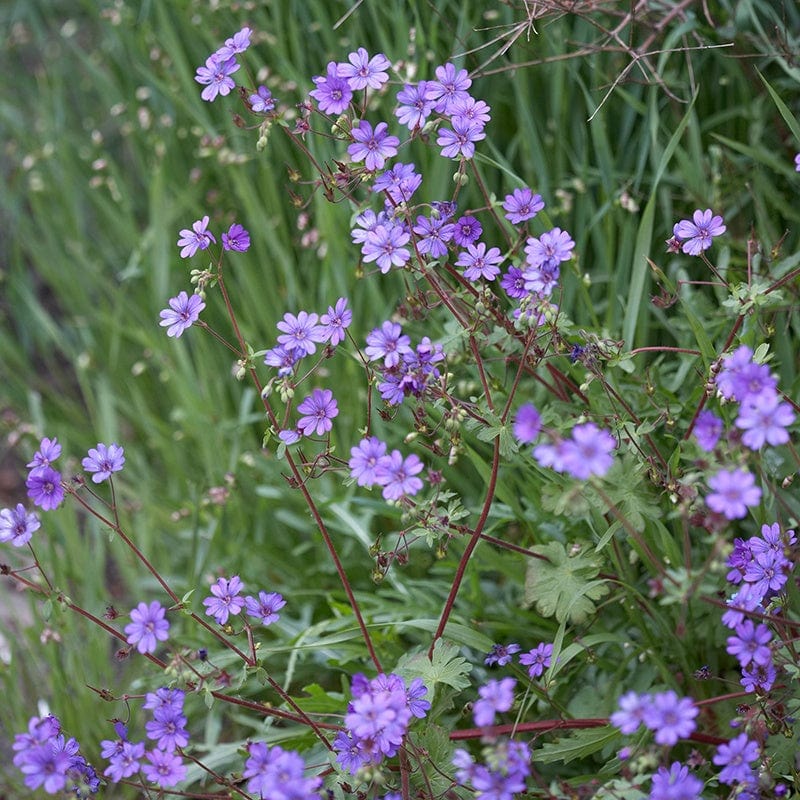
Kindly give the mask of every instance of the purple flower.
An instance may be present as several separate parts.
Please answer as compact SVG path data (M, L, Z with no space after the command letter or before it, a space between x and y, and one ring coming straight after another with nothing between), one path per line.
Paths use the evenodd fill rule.
M365 353L370 360L384 359L384 365L388 368L394 367L398 365L402 356L413 352L410 346L410 337L403 335L401 325L386 320L379 329L375 329L367 336Z
M795 167L796 171L800 172L800 153L798 153L795 157Z
M273 592L268 593L264 591L259 591L258 598L251 596L245 597L245 601L246 611L248 615L257 619L264 625L269 625L278 620L280 616L277 612L287 604L281 594Z
M144 757L145 751L145 742L133 743L126 741L120 741L118 751L103 756L109 760L109 765L102 774L108 776L114 784L139 772L141 768L141 761Z
M252 33L250 27L245 27L226 40L224 46L217 50L215 54L218 58L226 59L238 54L245 52L250 46L250 37Z
M563 458L563 470L578 479L584 480L593 475L601 476L605 474L614 462L611 453L616 447L616 441L610 433L597 427L593 422L574 426L572 433L572 438L568 442Z
M182 713L171 708L159 708L153 711L153 720L146 723L145 727L147 738L156 741L158 749L172 752L188 745L190 736L185 727L187 719Z
M518 267L511 266L501 280L501 286L510 298L518 300L528 296L528 292L525 288L525 278L523 272Z
M480 699L473 704L473 716L475 725L479 727L486 727L494 724L496 713L508 711L512 707L514 700L514 688L516 684L516 680L510 677L499 680L491 680L485 685L478 688Z
M769 692L773 685L777 676L777 671L775 667L772 663L764 664L757 664L753 661L749 666L742 669L742 677L740 680L741 685L749 692L758 692L765 693Z
M234 575L231 579L220 578L210 586L211 596L204 599L203 603L206 608L206 614L213 617L219 625L225 625L230 615L238 615L245 606L245 599L238 596L245 586L238 575Z
M756 506L760 501L762 493L761 489L755 485L755 478L749 471L741 469L721 470L709 479L709 485L713 492L706 496L706 502L709 508L716 513L722 514L729 520L740 519L746 516L748 507Z
M399 142L398 138L387 133L388 125L384 122L379 122L373 131L372 125L367 120L361 120L357 127L352 127L351 134L355 142L348 146L348 153L354 162L364 161L367 170L374 171L383 168L386 159L396 155Z
M423 177L416 173L414 164L396 163L393 167L377 176L372 187L372 192L386 192L393 202L397 204L408 202L421 183Z
M248 99L252 111L256 113L267 113L275 109L275 101L270 90L265 85L260 85L256 93L249 95Z
M729 399L734 399L742 403L748 403L763 395L774 395L777 391L777 381L766 364L759 364L750 360L742 363L743 359L739 354L742 348L740 348L723 361L723 368L717 377L717 384L721 393ZM748 348L744 348L744 353L752 353Z
M791 562L782 555L784 554L770 550L755 554L752 561L747 564L743 579L753 586L753 592L762 599L768 592L780 592L788 579L786 571L791 568Z
M522 444L531 444L538 436L541 429L541 417L537 409L531 404L523 404L517 411L513 425L513 433L516 439Z
M558 264L572 258L572 251L575 245L569 233L557 227L542 234L539 238L529 237L525 248L527 265L535 269L539 269L543 267L551 269L558 266Z
M652 696L644 712L644 723L651 730L655 731L654 739L657 744L668 745L675 745L679 739L688 738L696 727L695 718L700 711L689 697L680 698L673 690L665 692L656 694Z
M0 510L0 542L9 542L16 547L22 546L31 539L33 533L40 528L41 524L36 512L27 512L23 504L17 504L15 509L7 508Z
M789 435L785 428L793 423L795 416L789 403L780 401L780 396L774 392L763 392L757 395L749 397L741 406L739 414L734 424L740 429L746 431L742 436L742 444L753 450L758 450L766 444L776 446L787 443L789 439Z
M758 743L749 739L746 733L742 733L727 743L720 745L712 759L714 764L723 767L719 775L719 781L724 784L743 783L749 783L755 780L755 775L749 764L759 758L760 750Z
M286 350L298 350L302 355L313 354L316 350L316 343L326 342L326 333L323 327L318 325L318 315L314 313L308 313L304 311L300 311L297 316L290 313L285 313L282 321L277 323L277 328L283 332L278 338L278 342L283 345Z
M192 225L192 229L181 229L180 236L177 245L182 248L180 252L180 258L186 258L192 257L199 250L206 250L212 242L216 244L216 239L207 229L209 221L209 216L205 215L202 219L195 221Z
M242 776L247 782L247 792L256 793L262 798L278 800L311 800L321 785L321 778L317 776L304 778L305 762L296 752L284 750L278 745L269 748L264 742L254 742L247 746L249 756L245 763L245 768Z
M427 700L421 699L426 695L428 690L421 678L414 678L406 691L406 697L407 705L413 716L420 719L426 716L431 707L431 703Z
M696 256L711 246L713 237L723 234L726 230L722 217L714 214L710 208L703 211L698 209L694 212L692 221L688 220L682 220L674 225L673 230L674 236L682 241L682 249L685 254Z
M496 665L499 666L504 666L511 662L512 656L520 651L520 646L516 642L505 645L496 644L492 646L491 650L484 659L484 664L488 666Z
M64 490L61 484L61 473L48 466L35 468L29 473L26 483L28 497L32 499L34 504L47 511L56 509L64 499Z
M351 457L348 463L351 477L356 479L358 486L372 487L378 480L378 468L386 454L387 444L374 436L369 438L362 439L357 446L351 448Z
M146 780L163 788L174 786L186 777L187 769L181 757L177 753L155 749L145 754L150 764L144 764L142 770Z
M368 682L363 675L354 675L352 683L353 700L348 706L348 712L345 717L346 734L335 743L336 750L344 750L344 759L340 756L339 760L352 764L379 763L383 758L395 755L401 746L409 724L414 715L411 710L407 690L403 679L394 674L379 676ZM420 695L419 686L414 686L413 693L416 697ZM421 705L417 710L422 711Z
M551 664L553 645L546 643L540 643L537 647L520 656L520 664L529 667L528 672L530 678L535 679L541 676L545 670L549 668Z
M644 716L652 700L649 695L641 695L634 691L630 691L620 697L618 703L619 710L613 713L610 718L610 722L624 734L632 734L638 729L644 720Z
M359 47L357 51L349 54L348 59L349 63L339 63L338 68L338 74L347 80L350 88L355 91L369 87L378 91L389 79L389 75L384 71L390 68L391 64L388 58L380 52L371 58L365 48Z
M201 296L196 294L189 296L184 290L169 300L169 308L160 311L161 320L159 325L164 327L169 326L167 332L168 337L173 337L177 338L195 322L199 319L200 312L205 308L205 304Z
M339 298L336 302L335 307L329 307L327 313L321 316L320 321L326 335L326 339L333 347L345 339L345 330L350 326L352 319L352 313L347 307L347 298Z
M698 800L704 787L703 782L690 774L688 768L679 762L674 762L668 771L665 767L661 766L653 777L652 782L652 788L648 800Z
M428 254L433 258L439 258L447 254L447 243L452 237L453 225L440 217L427 217L422 215L417 217L413 230L418 237L417 250L423 254Z
M139 603L137 607L131 610L130 614L132 622L125 627L124 631L127 635L127 642L132 645L136 645L139 652L143 654L152 653L156 650L158 641L166 641L168 637L169 623L165 617L167 610L156 601L152 601L149 605L143 602Z
M772 653L769 644L772 639L772 634L766 625L760 623L756 626L751 620L746 620L735 628L736 636L728 637L726 651L736 657L741 667L746 667L752 662L763 665L770 663L772 659Z
M146 710L154 710L166 708L172 709L176 713L182 712L185 699L185 691L175 688L161 687L154 692L150 692L146 693L143 708Z
M698 415L693 433L701 449L707 452L711 452L716 445L723 431L723 424L722 420L710 411L704 410Z
M465 267L463 276L469 280L476 280L481 277L487 280L493 280L501 273L498 264L503 262L503 257L498 247L491 247L487 253L486 245L481 242L476 245L467 245L467 250L460 253L455 265Z
M468 95L464 98L456 99L451 105L449 114L453 119L457 118L461 118L483 127L490 121L490 107L482 100L478 100Z
M125 462L123 448L114 443L107 446L102 443L98 443L97 447L89 450L87 457L82 460L82 465L85 471L93 473L92 478L93 483L99 483L110 478L112 473L121 471Z
M422 127L433 110L434 102L432 95L432 82L421 81L415 85L407 84L397 94L398 107L394 112L400 123L412 131Z
M332 430L332 421L339 413L337 402L334 398L331 390L314 389L311 395L307 397L298 405L297 412L303 415L298 422L298 427L304 436L311 436L313 432L320 436Z
M39 449L34 455L33 459L26 466L32 469L48 466L60 456L62 449L56 438L50 439L46 437L41 440Z
M362 247L362 253L365 263L375 261L383 274L388 273L393 266L403 266L411 259L411 253L405 246L410 240L410 234L400 223L378 224L374 230L368 232Z
M437 80L430 82L429 87L430 98L435 101L435 110L445 115L451 115L454 103L459 100L465 100L470 97L468 90L472 82L464 68L457 71L453 63L449 62L436 68L435 73Z
M505 197L503 207L506 213L505 216L512 224L519 224L527 220L535 217L537 213L545 207L541 195L532 193L531 189L527 187L513 189L513 192Z
M25 776L24 782L27 787L35 789L42 785L47 794L56 794L65 789L67 781L67 774L71 768L78 753L78 742L73 738L66 740L63 735L58 735L32 748L25 753L25 758L18 766Z
M379 484L383 486L382 495L385 500L398 500L409 495L413 496L423 488L423 481L415 476L424 469L424 465L415 454L410 454L404 459L399 450L393 450L391 454L384 457L376 469Z
M221 237L223 249L230 251L244 252L248 250L250 246L250 234L243 226L237 223L233 223L230 227L227 233L223 233Z
M452 236L453 240L458 246L463 247L473 244L479 239L482 233L482 224L473 216L468 215L460 217L452 226Z
M292 373L294 366L304 357L305 352L299 348L288 349L281 345L279 345L265 352L264 363L269 366L278 367L278 376L284 377Z
M352 98L352 91L347 79L339 75L339 66L334 62L328 62L326 76L317 76L312 79L316 88L309 93L311 97L316 98L320 110L327 114L340 115L346 110Z
M220 58L216 52L206 60L205 65L198 68L194 80L205 87L201 93L202 100L213 101L218 95L226 97L235 87L235 81L229 76L239 69L239 65L234 57Z
M475 148L475 142L483 139L487 136L479 124L462 117L456 117L451 120L452 130L445 127L440 129L436 144L442 147L441 156L445 158L461 157L469 160L474 156Z

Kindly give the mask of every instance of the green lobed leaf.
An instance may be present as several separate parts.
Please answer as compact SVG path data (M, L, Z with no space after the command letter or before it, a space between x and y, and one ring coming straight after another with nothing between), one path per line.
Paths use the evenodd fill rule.
M536 761L540 763L550 763L561 761L565 763L594 754L621 736L620 732L611 726L604 726L599 728L586 729L577 731L554 742L545 743L534 755Z
M555 617L560 622L567 620L576 624L582 623L597 610L594 601L608 594L608 588L604 581L593 581L600 570L600 560L581 551L569 556L563 544L554 541L549 544L532 547L533 551L545 556L548 560L533 559L528 563L524 591L525 607L535 605L537 611L544 617Z
M419 677L431 691L439 683L446 684L458 690L464 689L470 686L471 681L467 678L473 667L466 659L459 655L459 648L452 642L438 639L434 647L431 660L429 659L426 650L403 656L398 663L395 671L403 677L411 679Z

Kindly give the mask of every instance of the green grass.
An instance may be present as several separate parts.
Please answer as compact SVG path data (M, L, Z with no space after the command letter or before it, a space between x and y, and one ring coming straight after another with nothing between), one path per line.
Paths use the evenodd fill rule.
M286 167L308 170L281 130L273 129L264 153L255 151L255 134L232 125L233 98L205 104L193 77L196 67L244 22L255 28L273 92L291 107L330 61L361 45L417 65L419 79L452 56L472 71L500 48L490 40L525 17L520 6L474 2L364 2L335 30L352 3L270 1L241 12L229 3L122 3L99 15L96 2L19 2L0 8L7 45L0 59L8 87L0 99L4 189L0 203L0 357L4 438L3 465L18 476L41 435L59 436L77 471L81 455L98 441L125 443L127 462L119 496L134 539L182 595L218 572L240 571L246 581L282 587L300 610L285 625L296 635L342 600L332 567L319 557L310 520L298 495L286 491L282 463L259 450L266 426L255 392L231 378L232 361L222 347L200 334L168 341L156 320L167 299L188 286L188 269L175 248L178 231L206 212L218 231L240 220L253 234L253 248L229 267L228 280L245 337L257 350L273 346L276 323L287 310L324 309L341 294L350 297L358 338L387 317L404 291L399 276L356 279L357 254L348 237L352 206L314 195L306 210L320 244L304 248L287 192L307 193L307 187L289 182ZM789 271L800 242L792 121L800 115L800 73L789 55L799 46L789 37L786 51L772 44L774 28L800 30L800 14L792 3L713 3L714 28L697 12L656 39L653 61L674 97L655 82L643 82L637 68L597 107L630 58L606 46L581 57L564 57L598 38L603 16L549 18L521 36L472 85L492 105L493 121L475 162L497 198L524 183L544 195L551 222L575 233L579 259L568 271L562 306L575 323L636 345L703 346L703 332L716 347L732 321L721 315L718 296L685 289L686 302L700 321L694 327L649 303L653 288L647 255L672 279L706 279L701 266L664 254L673 223L706 206L723 213L731 234L753 233L765 246L754 268ZM87 623L55 606L43 624L62 639L38 646L40 626L11 632L12 664L0 668L0 684L9 702L0 722L2 739L22 730L37 701L46 701L91 754L109 733L84 713L90 685L121 691L131 671ZM377 618L385 611L387 663L411 641L391 628L405 616L435 621L442 599L417 588L452 572L453 558L438 563L427 553L376 595L367 548L378 530L398 524L382 504L347 495L328 477L314 483L357 592ZM62 511L47 518L40 540L56 586L98 615L112 602L123 613L155 586L107 531L78 514ZM342 408L335 435L340 454L348 452L364 423L365 380L357 362L338 356L328 380ZM465 591L462 623L498 618L518 599L509 583L490 588L476 574ZM428 201L449 195L454 166L416 144L413 150ZM783 386L796 386L797 316L786 313L776 343ZM453 479L472 507L480 503L481 471L464 460L463 474ZM298 686L326 664L327 650L320 644L300 657ZM501 499L514 504L529 480L509 474ZM513 627L485 623L480 631L494 641L513 636ZM502 575L510 563L486 547L487 572ZM209 503L208 489L228 484L232 490L226 506ZM345 148L314 143L314 155L328 162ZM226 332L224 316L211 302L203 317ZM491 522L498 533L519 515L507 509ZM473 181L464 194L464 208L482 205ZM744 271L743 253L723 252L731 270ZM541 638L555 635L553 624L532 622ZM733 46L682 52L697 43ZM2 504L23 500L19 484ZM678 391L683 373L665 375ZM630 211L619 200L625 192L636 206ZM641 42L643 28L624 33ZM778 253L768 253L788 230ZM527 531L543 520L524 520ZM665 631L651 630L654 645Z

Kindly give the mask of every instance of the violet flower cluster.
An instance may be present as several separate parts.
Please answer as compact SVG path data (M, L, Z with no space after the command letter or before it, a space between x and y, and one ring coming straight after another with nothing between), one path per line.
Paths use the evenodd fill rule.
M174 787L187 776L187 767L179 751L189 744L190 735L186 727L188 721L183 712L185 693L180 689L163 687L154 692L147 692L143 708L152 712L152 719L145 724L146 738L155 743L148 751L146 741L130 742L127 726L118 721L114 726L118 739L101 741L101 756L109 761L109 765L103 773L114 783L137 776L146 782L162 788Z
M726 227L721 216L715 215L711 209L702 210L696 209L691 220L681 220L673 226L673 238L667 241L668 250L675 252L681 250L688 255L696 256L711 247L714 237L722 235L726 231Z
M761 534L747 539L735 538L733 551L728 559L727 581L739 588L728 601L729 608L722 616L723 624L735 633L727 639L727 652L735 656L741 669L741 682L746 690L765 694L772 688L778 673L772 648L773 636L768 626L761 621L746 618L747 614L764 615L768 606L775 608L778 614L782 605L780 599L794 565L790 556L797 541L794 530L781 531L780 524L762 525Z
M235 616L245 610L247 615L256 619L263 625L269 625L277 621L281 617L277 612L287 604L280 593L260 591L257 596L247 595L243 597L239 595L245 586L237 574L229 579L222 577L210 586L211 596L206 597L203 601L207 615L213 617L219 625L227 625L230 616Z
M440 344L433 343L426 335L415 348L411 348L411 338L402 333L401 325L386 320L380 328L376 328L367 336L365 352L370 361L380 361L377 369L382 379L378 385L379 394L388 405L400 405L405 398L412 396L418 399L424 398L442 377L437 364L441 364L446 357Z
M652 694L642 694L632 691L625 694L619 699L619 710L611 715L610 722L624 734L631 734L637 731L642 724L648 729L654 732L654 739L657 744L670 746L676 744L679 740L688 738L696 728L696 717L700 711L690 698L678 696L673 690Z
M746 447L757 452L766 445L778 446L789 442L788 428L796 419L790 404L782 400L777 387L777 380L767 365L755 362L751 348L743 345L724 358L716 380L717 389L728 404L738 404L738 413L733 425L741 432L740 441ZM713 490L706 497L706 503L711 510L730 520L746 517L747 509L759 505L762 494L752 473L741 467L720 470L709 478L709 487ZM711 452L725 429L722 420L707 409L699 415L694 434L702 449Z
M79 798L96 794L100 786L100 779L93 768L81 754L78 742L72 737L67 738L62 732L60 721L52 714L42 717L32 717L29 721L27 733L15 735L13 763L24 775L24 784L32 790L41 789L52 796L66 791Z
M415 678L407 687L402 677L393 673L380 675L369 681L362 673L354 676L351 685L352 697L345 719L345 728L337 734L333 741L333 747L337 754L337 760L342 768L355 775L361 767L370 764L379 764L383 759L396 755L402 745L404 737L413 718L425 718L431 704L424 698L428 691L421 679Z
M542 642L534 648L519 656L520 665L528 667L528 675L532 680L539 679L551 665L552 661L553 644ZM488 666L504 666L512 662L514 655L520 652L521 648L518 643L510 643L505 645L495 644L484 660L484 664Z
M54 510L60 506L65 496L62 474L52 464L61 456L62 448L57 439L44 437L41 441L39 448L27 466L29 470L26 481L27 493L33 504L46 511ZM24 546L42 525L37 512L27 510L23 504L19 503L13 508L0 509L0 543L7 542L16 547ZM82 462L83 469L92 476L94 484L110 479L112 474L121 470L125 461L123 448L115 444L98 443L96 448L91 448Z
M286 750L276 745L270 748L265 742L254 742L247 745L248 756L242 776L247 782L247 791L255 794L263 800L308 800L321 797L319 790L323 782L319 776L305 777L306 764L298 753Z
M416 476L425 468L419 457L412 453L404 457L400 451L396 449L387 454L387 444L374 436L360 440L358 445L351 448L351 457L348 463L351 477L355 479L358 485L369 488L375 485L381 486L384 499L397 501L417 494L424 486L422 479Z
M496 800L511 800L516 795L525 791L527 778L531 771L532 756L528 743L501 738L486 744L483 750L483 763L475 761L468 751L458 748L454 753L452 762L456 769L455 775L457 783L464 788L470 787L479 796Z
M614 436L590 422L577 425L572 430L570 437L556 439L551 443L542 443L533 448L533 456L540 465L569 475L580 480L585 480L594 475L603 477L613 464L612 452L617 446ZM541 416L533 404L525 404L518 409L512 428L515 438L522 444L531 444L538 438L541 430Z

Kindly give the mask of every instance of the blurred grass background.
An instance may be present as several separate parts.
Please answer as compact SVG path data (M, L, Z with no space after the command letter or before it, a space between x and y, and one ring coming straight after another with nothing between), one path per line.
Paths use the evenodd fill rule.
M358 337L382 321L402 296L399 277L356 280L357 253L349 241L350 207L312 198L304 231L288 199L288 167L308 170L276 129L264 153L255 153L255 133L234 127L235 97L204 103L193 73L218 46L245 23L257 31L247 64L262 60L272 92L291 108L311 86L310 77L359 46L384 53L419 80L448 58L476 72L473 93L491 104L494 116L478 160L490 190L501 196L524 182L544 196L552 222L574 233L580 257L562 303L574 320L635 344L697 345L690 328L651 306L647 254L673 278L706 279L698 264L664 255L673 223L699 207L722 213L733 236L750 233L768 247L754 263L758 271L786 272L795 263L800 222L793 157L800 147L759 78L759 70L796 116L800 113L800 12L794 2L653 3L612 42L596 47L619 20L597 2L578 4L578 13L554 13L527 21L525 3L451 1L309 2L103 2L8 0L0 6L4 87L0 100L3 190L0 202L0 349L3 506L24 501L23 468L42 435L59 436L74 470L87 449L100 441L124 444L127 462L118 490L129 532L181 595L219 572L239 572L248 585L290 594L295 611L284 624L297 636L339 595L333 570L321 557L307 516L297 496L287 491L279 462L259 452L265 425L254 391L233 379L226 351L198 331L170 341L156 322L168 298L189 287L187 264L178 258L177 232L207 212L218 233L236 219L252 232L253 247L229 265L229 284L246 338L257 348L273 346L276 323L285 311L324 310L341 294L350 297ZM109 731L87 712L89 685L123 691L126 668L80 618L33 602L31 610L45 621L26 628L6 590L3 628L8 650L0 678L7 705L0 719L0 739L9 740L45 700L91 756ZM138 565L92 521L66 508L45 517L37 542L56 586L99 615L110 602L123 612L157 590ZM357 588L369 602L373 593L367 548L377 529L393 526L380 502L349 503L331 481L314 486ZM381 590L384 603L403 601L403 614L434 617L442 602L429 577L449 570L426 556ZM336 438L345 454L363 423L364 381L357 364L339 355L326 379L340 401ZM453 166L420 147L413 151L428 200L448 197ZM498 617L507 599L501 583L490 595L478 584L467 593L472 618ZM776 340L787 384L795 378L796 318L787 315L787 336ZM639 62L602 102L631 59L618 42L636 47L652 35L649 60L660 79ZM728 327L711 295L696 308L711 338ZM744 270L744 252L722 247L723 269ZM476 473L466 470L461 488L474 503L482 487ZM18 775L3 774L0 784L19 791ZM215 486L231 490L226 503L215 504ZM212 302L203 318L225 325ZM670 158L664 154L680 125L685 125ZM584 272L592 278L589 291L578 291ZM428 574L427 591L413 589ZM390 653L401 646L387 637Z

